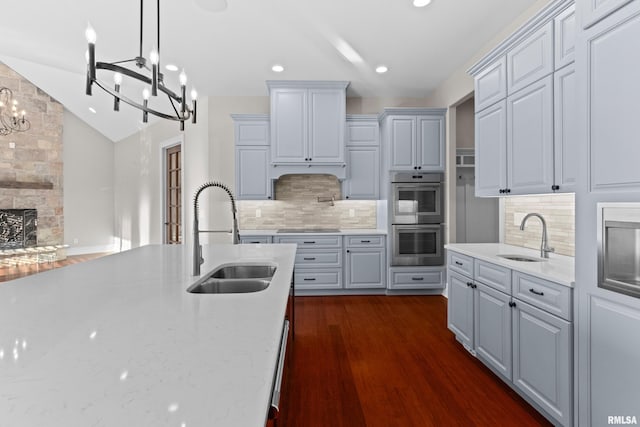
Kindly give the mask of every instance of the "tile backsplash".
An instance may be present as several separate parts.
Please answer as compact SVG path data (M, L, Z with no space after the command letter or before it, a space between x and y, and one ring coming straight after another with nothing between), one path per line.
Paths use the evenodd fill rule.
M549 246L555 248L555 252L562 255L575 256L575 203L574 194L556 194L550 195L511 197L504 199L504 217L505 243L520 246L536 249L540 249L542 228L540 220L536 218L529 218L524 231L520 231L519 227L522 219L527 213L535 212L540 214L544 217L547 224Z
M275 201L238 201L239 227L243 230L274 229L285 228L311 228L370 229L377 228L377 201L353 200L341 200L341 190L340 183L335 176L316 174L303 175L284 175L275 184ZM333 207L329 202L318 202L318 197L330 199L334 194L336 200Z

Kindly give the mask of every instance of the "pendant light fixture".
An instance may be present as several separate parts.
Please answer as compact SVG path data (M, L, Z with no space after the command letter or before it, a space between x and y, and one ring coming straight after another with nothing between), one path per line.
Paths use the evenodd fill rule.
M13 96L13 92L8 87L0 87L0 136L5 136L10 134L13 132L23 132L30 129L31 124L26 118L26 110L18 110L18 101Z
M119 111L121 101L143 111L143 123L148 122L148 113L164 119L178 121L180 125L180 130L184 130L184 122L190 120L196 124L197 92L193 88L190 93L191 104L186 104L187 78L184 68L179 75L180 90L177 94L165 85L164 76L160 71L160 0L157 0L157 35L155 47L150 53L148 61L143 55L143 4L144 0L140 0L140 32L139 55L134 58L109 63L96 61L95 49L97 36L95 31L89 23L85 33L88 44L87 58L86 95L92 95L92 89L94 84L114 97L113 111ZM123 94L125 85L125 77L142 82L143 86L141 103ZM169 112L159 111L149 106L149 97L166 96L170 107L166 107ZM111 71L113 83L108 83L97 77L98 70L102 74ZM131 87L139 87L139 84L132 84ZM126 64L136 66L127 68Z

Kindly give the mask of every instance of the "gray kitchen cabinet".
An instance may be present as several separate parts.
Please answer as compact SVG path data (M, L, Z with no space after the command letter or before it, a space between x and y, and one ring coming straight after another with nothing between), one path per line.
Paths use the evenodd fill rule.
M346 88L349 82L267 81L270 93L271 141L272 164L335 164L344 162L346 106Z
M514 195L523 194L533 194L550 192L554 183L553 84L553 76L548 76L536 82L511 95L507 99L507 184L508 194Z
M507 52L507 93L510 95L528 86L532 83L552 73L554 68L554 53L553 46L554 42L553 31L553 21L551 20L543 26L529 35L521 42Z
M385 239L381 236L347 236L345 244L345 288L350 289L363 289L386 288L386 262Z
M580 5L582 28L588 28L595 24L616 11L634 0L601 0L597 1L589 0L578 0Z
M476 160L475 173L475 191L477 197L500 196L507 187L507 160L506 123L507 117L506 100L502 100L494 105L475 114L475 132L476 136L475 149Z
M267 115L233 114L232 118L234 122L235 148L235 192L238 200L264 200L272 198L272 182L269 176L270 155L269 148L269 119Z
M524 302L516 299L513 314L513 382L516 388L527 396L554 418L555 422L564 426L572 426L572 410L573 405L572 394L573 369L572 356L572 324Z
M575 4L574 4L554 18L554 36L555 40L554 47L554 69L557 70L571 63L575 60L575 47L576 21Z
M381 117L384 122L384 132L383 136L388 142L389 170L394 171L444 171L445 165L445 109L409 109L395 108L385 110Z
M640 124L637 112L637 98L640 93L640 80L637 73L640 68L640 51L637 46L640 39L640 5L635 1L624 8L609 16L587 30L582 34L584 57L589 58L588 69L584 74L585 101L588 105L583 114L587 115L585 123L587 131L585 142L589 142L590 152L590 190L595 192L611 190L618 191L640 191L640 167L638 169ZM616 5L620 6L624 2L603 2L603 7Z
M371 115L348 115L347 120L347 137L346 141L347 171L347 177L343 182L343 194L345 199L377 200L380 196L380 168L379 125L377 116Z
M577 92L575 73L575 66L571 64L561 69L554 74L554 183L553 191L558 192L574 192L578 174L578 135L577 112L575 101Z
M268 244L272 243L272 236L268 235L253 235L240 233L240 243L245 244Z
M476 356L481 359L497 373L510 382L512 376L512 347L511 296L487 286L480 282L475 282L474 301L474 331Z
M442 289L445 283L445 269L441 267L391 267L389 270L389 276L388 289L393 290L419 290Z
M572 289L563 285L463 254L448 250L448 328L454 333L457 340L473 355L477 357L556 425L573 426L573 377Z
M458 273L449 268L447 275L448 277L448 315L447 324L449 329L455 334L457 340L461 342L464 347L471 351L474 349L474 302L473 279Z
M474 87L474 93L475 111L480 111L488 107L505 98L507 94L506 69L506 57L502 56L475 76Z

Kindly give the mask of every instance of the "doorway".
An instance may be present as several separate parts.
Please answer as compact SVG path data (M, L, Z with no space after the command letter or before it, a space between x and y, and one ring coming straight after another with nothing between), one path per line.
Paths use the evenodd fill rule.
M182 244L182 161L181 144L177 144L166 148L164 151L164 178L165 182L164 207L165 228L164 239L165 244Z

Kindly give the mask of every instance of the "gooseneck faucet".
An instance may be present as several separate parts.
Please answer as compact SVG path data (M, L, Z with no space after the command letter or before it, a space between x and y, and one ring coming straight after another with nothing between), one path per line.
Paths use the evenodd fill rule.
M233 230L231 231L233 235L233 244L238 244L240 239L239 235L237 219L237 211L234 197L230 189L220 182L206 182L197 189L194 198L194 211L193 234L193 275L196 276L200 275L200 267L204 260L202 256L202 248L199 242L199 234L202 232L229 232L223 230L219 231L213 230L199 230L198 211L198 199L201 192L205 189L211 187L216 187L220 188L226 192L231 202L233 221Z
M546 222L542 215L537 213L528 213L522 220L520 226L520 230L524 231L526 222L531 216L536 217L540 219L542 224L542 236L540 254L541 258L549 258L549 252L554 252L556 249L548 247L547 229Z

